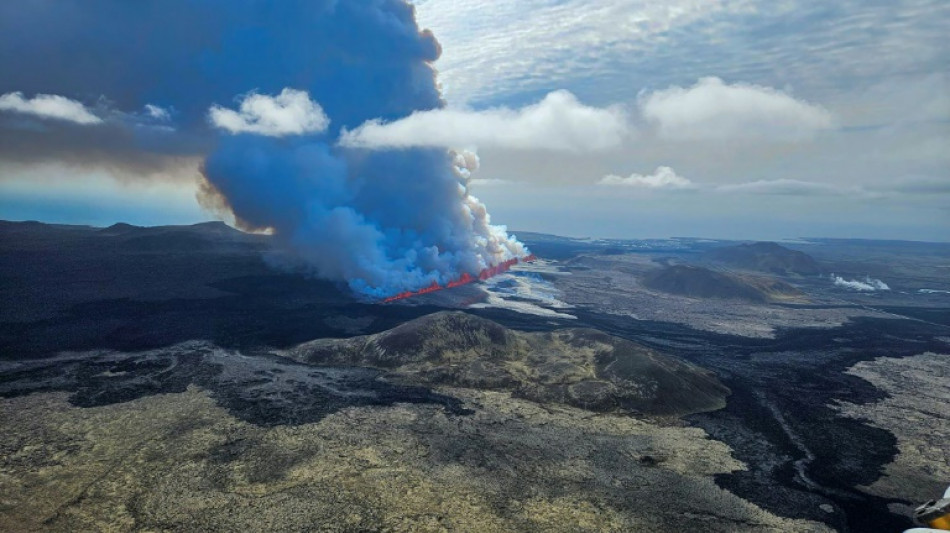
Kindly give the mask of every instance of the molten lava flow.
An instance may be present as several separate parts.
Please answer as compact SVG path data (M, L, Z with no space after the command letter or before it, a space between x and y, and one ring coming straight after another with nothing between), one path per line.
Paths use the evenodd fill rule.
M445 287L450 288L456 287L467 284L472 282L476 279L469 274L465 272L462 276L457 279L450 281Z
M509 270L513 266L520 263L527 263L535 261L537 258L534 254L530 254L520 259L514 258L506 261L494 266L486 268L479 272L477 276L473 276L467 273L462 274L459 278L450 281L444 286L440 285L436 282L422 289L415 291L405 291L389 297L382 301L387 303L419 295L435 292L443 289L456 287L482 280L482 281L503 273Z

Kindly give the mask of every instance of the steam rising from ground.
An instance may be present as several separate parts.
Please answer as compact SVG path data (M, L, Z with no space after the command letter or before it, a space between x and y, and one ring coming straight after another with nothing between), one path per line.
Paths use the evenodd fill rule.
M519 267L517 271L510 272L493 278L486 283L487 296L484 302L471 305L472 308L486 308L490 307L508 309L516 312L540 316L567 319L576 319L576 316L569 314L569 310L573 307L560 299L561 295L552 282L545 280L535 272L537 268L533 265Z
M430 149L383 153L351 153L324 143L303 140L289 141L245 136L232 138L206 160L204 172L209 184L203 199L209 205L226 205L245 229L269 229L295 252L301 263L297 265L327 279L344 280L356 293L373 297L383 297L437 283L444 285L465 273L473 274L509 259L526 255L526 249L501 226L492 225L485 205L467 191L472 174L479 166L474 153Z
M878 279L873 279L868 276L864 281L856 280L848 280L833 273L832 272L831 277L835 286L853 290L865 292L884 291L889 291L890 287L884 282Z

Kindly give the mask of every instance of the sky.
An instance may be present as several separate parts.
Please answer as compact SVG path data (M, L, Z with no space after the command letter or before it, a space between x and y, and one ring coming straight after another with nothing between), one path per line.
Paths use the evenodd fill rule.
M49 2L21 0L0 5L0 183L0 219L105 225L120 221L143 225L191 223L229 215L201 201L202 165L227 139L251 135L283 139L320 134L333 149L370 154L436 149L470 154L468 190L488 207L492 222L513 229L581 237L644 238L680 236L744 239L839 237L950 241L950 4L942 0L673 0L662 2L639 0L415 0L417 23L434 34L405 46L433 46L412 57L434 63L442 105L369 102L376 92L351 92L353 72L331 79L315 67L336 46L331 40L313 40L305 16L291 27L281 22L295 13L245 19L227 12L239 3L206 1L204 7L176 10L156 1L112 10L106 0ZM354 18L349 33L366 32L368 57L395 57L377 31ZM422 86L414 74L396 77L410 89ZM374 74L361 83L395 83ZM90 33L99 24L110 24L108 32Z

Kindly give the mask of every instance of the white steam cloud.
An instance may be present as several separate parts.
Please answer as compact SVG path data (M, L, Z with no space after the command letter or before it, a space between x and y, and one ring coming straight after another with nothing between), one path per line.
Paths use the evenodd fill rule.
M795 141L808 139L820 131L830 128L832 124L831 114L823 108L794 98L783 92L769 87L740 83L729 85L714 76L699 80L692 88L674 87L640 96L639 104L641 112L646 120L655 125L659 136L664 139L685 141L704 140L758 139Z
M867 276L864 281L856 280L848 280L832 273L831 276L834 286L862 292L889 291L890 287L880 279L873 279Z
M331 122L319 104L311 100L307 91L285 88L276 97L254 93L248 94L241 102L238 111L215 105L209 109L208 117L213 126L231 133L250 133L275 137L324 132Z
M13 92L0 95L0 111L8 111L31 115L41 118L65 121L83 125L92 125L99 124L104 121L92 113L82 103L59 95L45 94L38 94L28 99L24 97L22 92Z
M473 174L479 169L479 158L473 151L454 151L453 169L460 182L459 194L462 200L462 206L466 225L471 225L476 247L480 251L479 255L488 259L482 268L494 265L509 259L523 257L528 253L525 247L513 236L508 235L506 226L492 225L487 208L479 199L470 193L470 188Z
M386 123L379 120L371 120L350 131L343 131L339 144L349 147L374 149L424 147L463 147L556 150L579 152L602 151L619 146L630 129L626 116L619 108L597 108L584 105L570 92L562 90L550 93L538 103L516 110L505 108L496 108L479 111L449 108L415 112L406 118Z
M599 185L620 186L654 189L687 189L696 187L689 179L677 175L673 169L667 166L659 166L653 174L649 175L642 175L634 173L627 177L623 177L615 175L608 175L599 180Z

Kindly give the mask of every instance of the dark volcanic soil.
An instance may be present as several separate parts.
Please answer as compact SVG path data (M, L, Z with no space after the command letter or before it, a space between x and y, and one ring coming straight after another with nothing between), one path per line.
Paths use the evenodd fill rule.
M434 393L425 388L393 384L379 379L380 371L364 368L315 367L264 354L247 356L222 350L208 343L194 341L154 351L124 353L114 352L65 354L56 358L15 363L0 361L0 397L16 397L36 392L71 391L70 402L78 407L92 407L120 403L155 394L184 392L190 385L198 385L210 391L213 397L235 417L260 426L294 425L316 422L329 414L351 406L387 406L399 403L430 403L443 405L447 412L454 414L468 414L457 399Z
M860 404L882 400L884 395L866 381L844 373L856 362L883 357L904 357L928 351L946 351L946 345L935 337L948 332L950 328L913 320L860 319L839 328L782 331L773 339L756 339L710 334L684 327L579 311L578 319L592 327L673 353L715 371L733 392L725 410L690 416L687 420L733 447L736 457L750 465L750 470L721 476L716 481L725 488L781 516L821 520L841 530L859 532L900 531L912 526L909 519L889 512L887 504L892 502L855 490L854 486L872 483L897 453L895 438L889 432L840 415L828 406L837 400ZM510 325L523 319L512 312L505 321L497 313L491 318ZM818 508L821 503L833 504L834 512L828 513Z
M836 329L782 331L775 339L756 339L712 334L673 324L649 322L576 310L579 321L544 320L504 310L483 309L473 313L521 330L548 331L580 323L713 369L733 392L724 410L688 416L687 420L733 448L736 458L749 465L749 470L718 476L717 484L781 516L821 520L845 532L899 531L911 525L908 519L888 512L888 501L855 490L854 486L872 483L897 453L896 442L891 433L840 415L828 406L837 400L860 404L883 399L883 394L865 381L844 373L853 363L882 356L897 357L947 349L936 337L950 335L950 328L909 320L859 320ZM379 370L310 366L262 354L250 357L233 354L201 342L191 342L157 353L121 354L103 353L92 358L63 356L28 362L8 361L0 371L0 395L13 396L44 390L73 391L72 402L80 406L104 405L164 392L181 392L192 382L210 390L221 405L243 420L266 426L310 422L348 405L389 405L400 402L441 404L449 413L464 413L457 400L417 386L402 385L379 380ZM241 345L264 345L272 333L283 328L279 314L242 339ZM401 322L403 315L426 312L422 308L377 306L377 313L392 310L396 316L388 319ZM114 337L96 339L101 346L128 349L135 346L131 338L111 347ZM155 341L148 338L139 349L149 349ZM358 317L361 304L346 311ZM832 504L833 512L822 511L820 504Z

